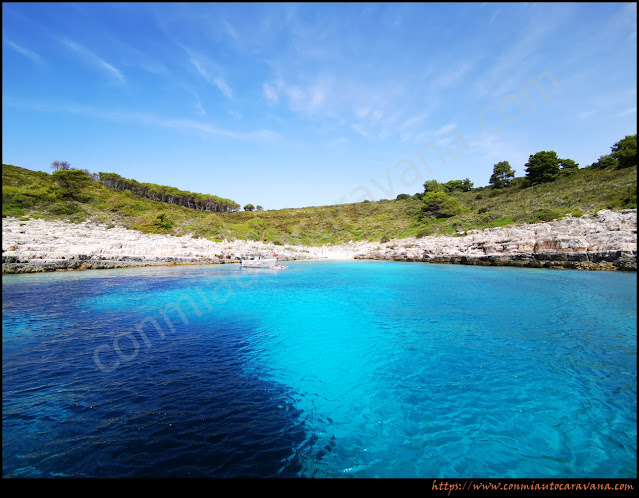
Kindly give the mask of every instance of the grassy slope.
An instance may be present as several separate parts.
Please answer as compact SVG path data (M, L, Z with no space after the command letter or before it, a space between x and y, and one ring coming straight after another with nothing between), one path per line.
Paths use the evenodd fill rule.
M245 239L271 241L277 243L328 244L360 240L457 233L464 230L553 220L569 213L578 216L605 208L616 209L636 207L636 167L618 170L581 169L572 176L560 178L554 182L523 189L514 187L502 190L478 189L457 195L464 209L462 213L452 218L437 220L420 217L422 201L416 199L377 201L329 206L257 212L211 213L158 202L110 190L94 181L83 192L86 202L65 199L50 175L3 164L3 216L62 218L77 222L87 219L153 233L164 233L176 235L190 234L215 240L228 239Z

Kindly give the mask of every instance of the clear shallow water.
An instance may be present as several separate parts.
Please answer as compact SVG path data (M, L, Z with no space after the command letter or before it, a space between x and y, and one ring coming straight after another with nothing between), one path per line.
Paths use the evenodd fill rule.
M3 476L134 476L497 477L636 477L636 274L478 267L369 261L332 262L289 262L289 271L242 270L236 265L150 268L3 276Z

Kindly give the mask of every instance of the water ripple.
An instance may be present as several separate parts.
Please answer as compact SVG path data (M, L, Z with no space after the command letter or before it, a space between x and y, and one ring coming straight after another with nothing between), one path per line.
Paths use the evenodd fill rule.
M238 268L208 267L148 268L3 278L3 477L240 477L302 476L307 477L636 477L636 274L626 274L366 262L331 263L296 262L291 272L253 272L240 282ZM93 352L99 347L103 365L118 365L108 372L99 369ZM223 283L231 290L221 300L215 290Z

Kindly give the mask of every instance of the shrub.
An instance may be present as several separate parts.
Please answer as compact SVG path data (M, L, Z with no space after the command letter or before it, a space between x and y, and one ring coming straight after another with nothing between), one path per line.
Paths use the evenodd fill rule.
M3 204L2 215L3 217L10 216L22 216L24 215L24 211L22 207L17 205L7 205Z
M467 178L463 180L452 180L442 185L447 193L458 192L466 192L471 190L473 186L473 182L472 182Z
M477 225L480 226L484 226L490 222L490 215L486 214L481 214L483 215L478 216L476 220Z
M415 235L418 238L428 236L433 234L434 232L433 228L430 226L423 226L419 228L418 228Z
M540 151L530 156L528 161L526 164L526 178L533 184L545 183L553 181L557 179L560 173L560 160L555 151Z
M529 219L529 223L533 224L540 221L547 222L557 219L561 217L561 213L554 209L550 209L546 208L546 209L539 210L532 213Z
M610 209L623 209L636 208L637 202L637 196L636 187L631 186L627 186L626 189L611 195L605 203L605 208Z
M626 190L625 194L622 198L622 207L628 209L637 207L637 191L636 186L632 187L633 186L628 186Z
M508 217L504 215L497 219L492 221L490 224L491 227L498 227L513 224L514 222L513 220Z
M623 139L614 144L612 148L611 147L612 152L611 156L618 161L618 168L625 168L635 166L637 165L637 149L636 134L627 136Z
M70 202L59 202L52 205L48 208L48 213L55 215L70 215L81 210L74 204Z
M597 161L591 165L591 167L601 169L612 168L616 168L618 164L618 160L608 154L609 155L604 155L599 157Z
M461 205L458 199L449 196L443 192L427 192L423 198L423 210L426 215L438 218L448 218L459 214L462 210Z
M559 159L560 173L565 175L566 174L572 174L578 171L580 165L574 161L570 159Z
M429 193L440 192L444 192L445 188L444 184L440 184L437 180L427 180L424 184L424 194Z
M515 177L512 182L510 186L517 188L527 188L531 186L532 186L532 182L525 177Z
M54 180L61 188L63 192L63 197L68 198L74 198L83 202L89 199L87 196L82 194L82 189L92 183L91 179L84 171L78 170L57 170L51 175Z
M66 161L55 160L51 163L51 167L55 170L57 171L60 170L70 170L70 163Z
M21 189L14 187L3 187L3 204L8 204L18 206L23 208L27 208L32 207L35 203L34 197L27 195L21 191Z
M167 214L165 213L160 213L157 217L155 222L155 226L163 230L169 230L173 228L173 224L168 218Z
M493 173L490 178L489 183L494 188L504 188L510 186L515 175L515 171L511 167L508 161L502 161L495 164L493 169Z

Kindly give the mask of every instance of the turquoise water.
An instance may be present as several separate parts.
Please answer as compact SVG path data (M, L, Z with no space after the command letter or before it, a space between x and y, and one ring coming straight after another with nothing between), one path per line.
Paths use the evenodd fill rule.
M289 271L242 270L236 265L149 268L3 276L3 476L119 476L488 477L636 477L636 273L568 271L365 261L289 262Z

